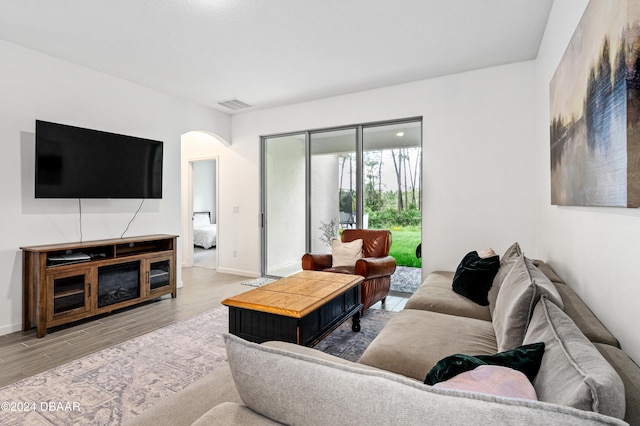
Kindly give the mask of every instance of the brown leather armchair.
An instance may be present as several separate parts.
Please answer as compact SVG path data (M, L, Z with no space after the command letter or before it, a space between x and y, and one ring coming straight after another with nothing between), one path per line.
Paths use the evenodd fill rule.
M392 239L391 232L387 230L345 229L341 238L342 242L349 242L359 239L363 239L363 258L357 260L355 267L343 266L332 268L332 254L305 254L302 258L302 270L312 270L360 275L365 278L361 285L361 301L363 305L361 313L380 300L384 304L390 289L390 278L396 268L396 261L389 254Z

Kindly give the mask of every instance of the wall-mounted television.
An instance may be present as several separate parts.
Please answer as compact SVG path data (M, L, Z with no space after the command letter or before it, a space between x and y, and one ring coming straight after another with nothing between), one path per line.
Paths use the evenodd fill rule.
M127 198L158 199L162 197L163 142L101 131L36 120L35 157L35 198Z

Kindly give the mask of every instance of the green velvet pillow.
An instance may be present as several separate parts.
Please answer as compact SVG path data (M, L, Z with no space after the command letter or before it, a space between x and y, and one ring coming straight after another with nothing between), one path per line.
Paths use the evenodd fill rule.
M453 278L453 291L471 300L480 305L485 306L490 305L487 296L500 266L500 260L498 255L484 258L479 255L477 251L473 251L466 254L458 266Z
M463 372L472 370L481 365L496 365L511 368L519 371L525 374L531 382L537 374L541 364L545 349L545 343L539 342L518 347L511 350L491 355L479 355L475 356L460 354L455 354L444 358L437 363L428 373L423 384L432 385L447 380Z

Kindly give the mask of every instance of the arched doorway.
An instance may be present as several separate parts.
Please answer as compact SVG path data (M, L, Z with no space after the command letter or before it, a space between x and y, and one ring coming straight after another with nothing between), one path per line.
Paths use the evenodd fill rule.
M221 151L230 144L218 135L209 132L199 131L193 131L181 135L181 190L182 196L181 205L182 251L183 267L201 266L216 269L218 264L221 228L219 210L219 176ZM198 253L197 259L194 253Z

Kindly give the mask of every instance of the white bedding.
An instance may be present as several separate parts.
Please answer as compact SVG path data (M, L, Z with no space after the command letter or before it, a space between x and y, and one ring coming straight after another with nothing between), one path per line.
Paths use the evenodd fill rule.
M194 226L194 244L203 248L208 249L216 246L216 230L217 224L210 224L208 225L198 226Z
M209 212L195 212L193 218L193 229L194 245L200 246L206 249L216 246L217 224L210 224L210 216Z

